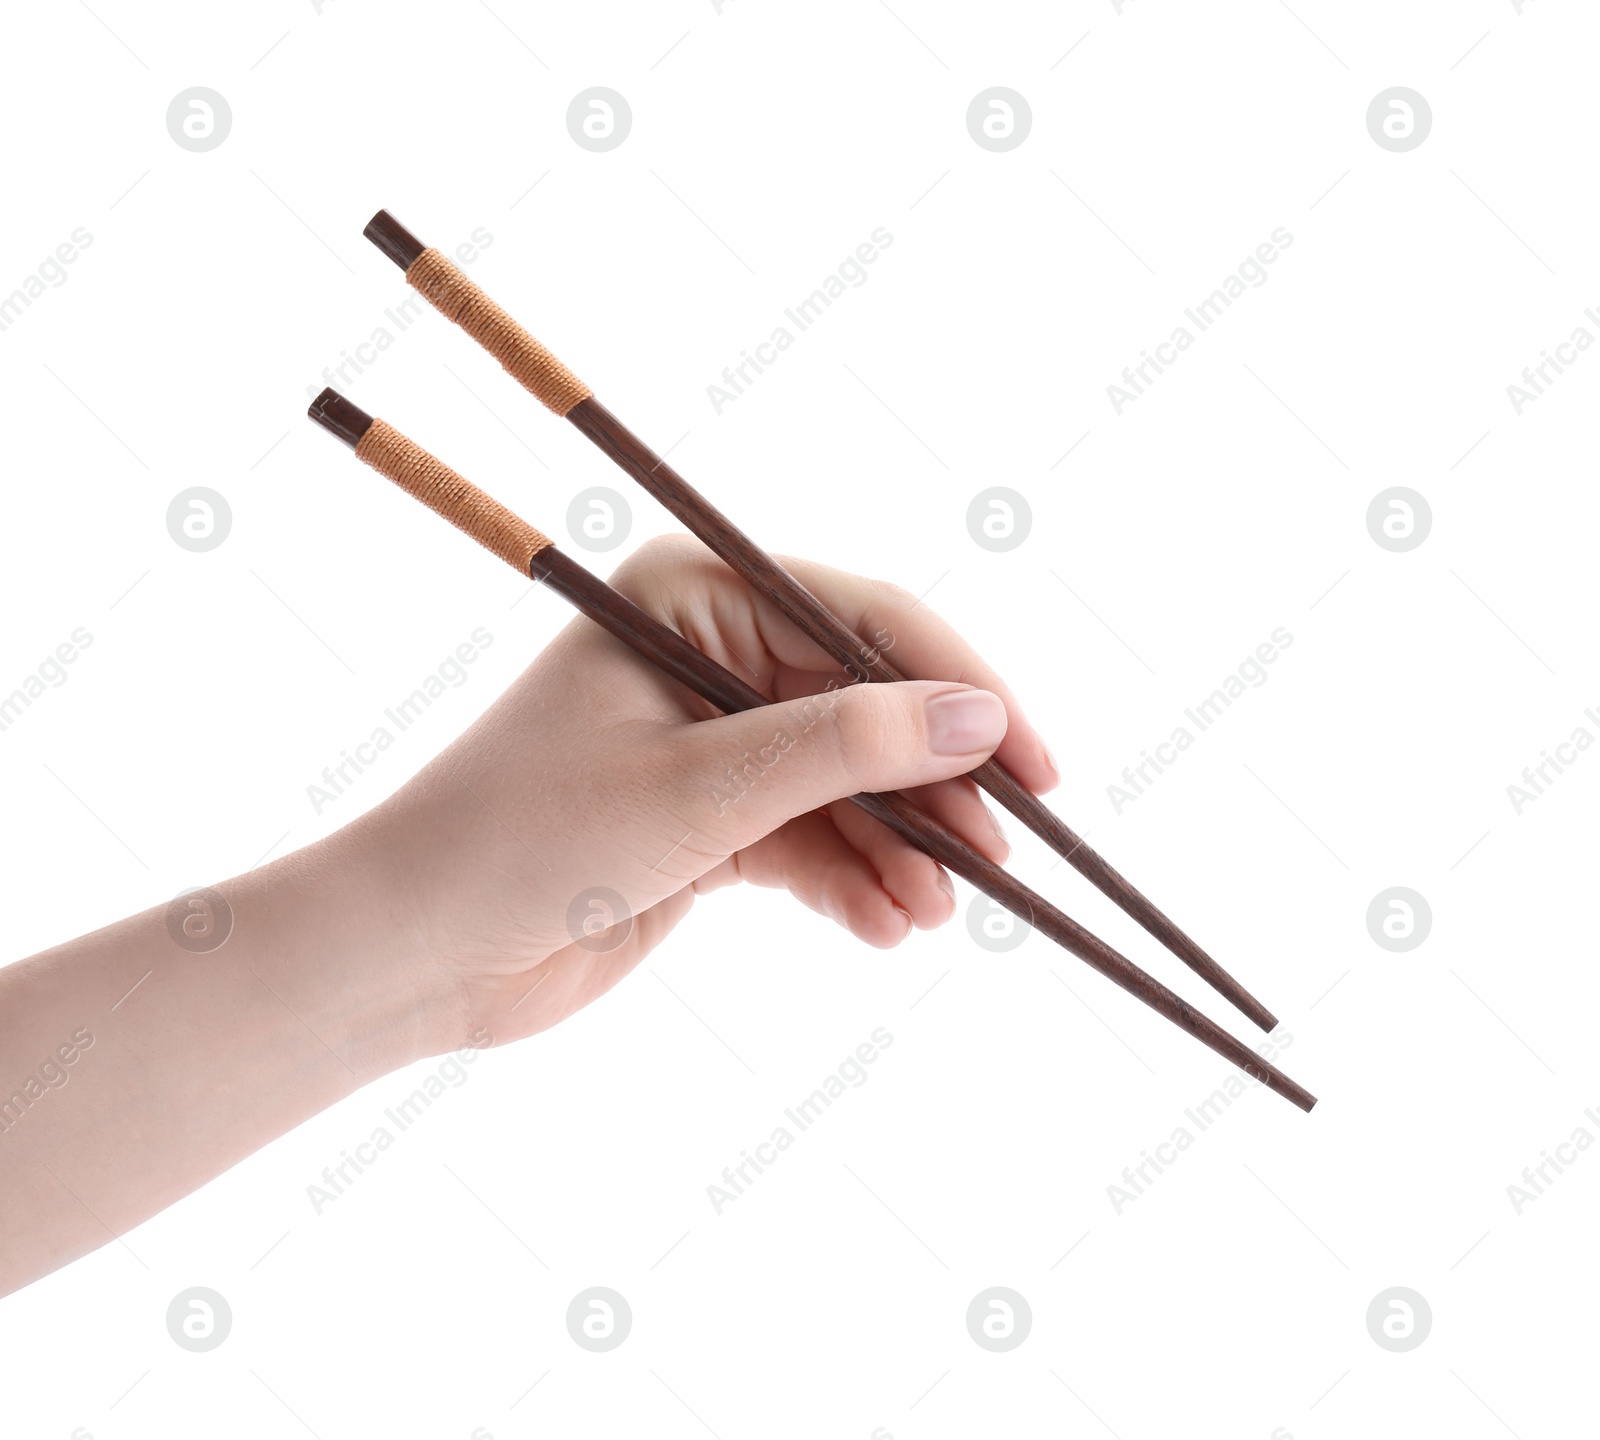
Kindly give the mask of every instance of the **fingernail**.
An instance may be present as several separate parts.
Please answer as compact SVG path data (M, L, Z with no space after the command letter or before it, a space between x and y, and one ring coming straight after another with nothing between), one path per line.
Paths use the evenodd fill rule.
M909 911L896 904L893 908L901 915L905 922L905 929L902 940L910 936L914 927L914 921Z
M1010 848L1008 837L1004 828L996 815L985 805L984 810L999 841L1006 846L1008 853Z
M1045 760L1049 768L1059 782L1062 773L1053 753L1048 745L1042 746Z
M925 703L925 712L930 750L936 755L957 755L989 750L996 746L1005 733L1006 717L1004 706L997 696L983 691L957 691L936 695Z
M941 869L937 876L938 885L950 902L950 913L953 914L956 906L956 897L952 882L947 872Z

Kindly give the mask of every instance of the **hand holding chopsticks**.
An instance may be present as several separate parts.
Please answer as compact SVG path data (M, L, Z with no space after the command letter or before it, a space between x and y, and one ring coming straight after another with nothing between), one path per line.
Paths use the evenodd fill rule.
M549 539L383 421L374 419L332 390L325 390L311 406L310 416L355 449L357 455L518 570L543 583L650 662L727 714L769 704L770 700L735 677L659 621L559 552ZM1238 1066L1307 1111L1317 1102L1307 1091L1187 1003L944 828L899 793L852 796L856 805Z
M893 681L905 678L770 555L760 548L597 400L587 386L438 250L428 248L384 209L366 226L365 235L402 270L421 295L493 354L507 372L555 414L565 417L824 651L850 670L864 669L870 681ZM991 759L971 773L973 779L1060 855L1262 1029L1270 1032L1278 1023L1270 1011L999 763Z

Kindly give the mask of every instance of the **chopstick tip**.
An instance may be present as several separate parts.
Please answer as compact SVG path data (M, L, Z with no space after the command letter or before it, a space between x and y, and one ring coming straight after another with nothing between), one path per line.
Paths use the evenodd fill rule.
M1318 1098L1290 1080L1291 1088L1285 1091L1286 1096L1304 1112L1310 1113L1318 1103Z

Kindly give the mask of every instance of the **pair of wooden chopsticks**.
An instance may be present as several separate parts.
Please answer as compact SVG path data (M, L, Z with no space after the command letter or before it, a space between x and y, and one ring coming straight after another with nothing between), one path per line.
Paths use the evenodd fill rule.
M438 251L426 247L384 210L366 226L366 236L402 268L419 293L498 358L505 369L546 406L572 422L848 673L883 682L905 678L617 420L569 370ZM405 437L329 389L312 404L310 416L356 449L357 454L518 569L544 582L647 659L725 712L771 703L560 552L542 535ZM1186 1002L927 816L900 794L854 797L854 802L1002 905L1258 1079L1309 1111L1316 1098ZM1271 1013L998 763L992 759L971 774L978 783L1264 1030L1277 1024Z

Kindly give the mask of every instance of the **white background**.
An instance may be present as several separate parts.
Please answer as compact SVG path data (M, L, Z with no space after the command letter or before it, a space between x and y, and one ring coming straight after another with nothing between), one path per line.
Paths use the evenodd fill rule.
M1312 1116L1252 1090L1120 1214L1106 1189L1226 1078L1218 1059L1036 936L1006 956L980 949L961 920L881 956L769 892L721 894L619 991L544 1038L493 1053L320 1217L305 1190L435 1063L360 1092L128 1236L0 1305L0 1427L10 1436L704 1435L1553 1436L1592 1431L1595 1151L1517 1214L1505 1189L1600 1104L1593 1044L1593 750L1517 815L1505 789L1600 704L1592 644L1596 355L1585 355L1519 416L1505 390L1596 305L1592 14L1570 0L1416 5L1093 3L705 3L212 5L101 0L8 12L3 294L81 225L93 244L0 338L7 475L0 689L8 693L79 625L94 638L69 675L4 732L6 954L16 958L308 842L380 800L472 720L569 617L359 467L302 417L308 390L407 293L360 229L384 205L438 246L493 235L469 271L759 540L925 591L1011 678L1064 764L1058 810L1283 1016L1282 1064L1323 1098ZM347 388L549 531L590 485L627 493L634 545L670 521L431 312ZM305 788L478 625L495 637L467 680L319 817ZM1015 824L1013 870L1242 1035L1247 1023ZM879 1025L894 1044L823 1120L719 1217L705 1189ZM721 416L705 389L880 225L895 237L869 273ZM1280 225L1294 237L1268 274L1120 417L1105 389ZM1261 684L1119 815L1106 789L1280 625L1295 637ZM567 1301L594 1284L626 1295L634 1329L620 1349L591 1355L567 1337ZM221 1348L191 1355L167 1336L167 1302L193 1284L224 1293L235 1318ZM234 518L225 544L195 555L168 538L167 504L194 484L223 493ZM1368 1302L1394 1285L1425 1295L1434 1318L1421 1347L1390 1354L1367 1334ZM1434 916L1424 944L1391 954L1368 935L1368 903L1393 885L1420 891ZM1028 1298L1032 1333L1001 1355L968 1338L967 1303L995 1284ZM1027 497L1033 530L1007 555L971 541L966 506L992 484ZM606 154L569 138L568 101L597 84L628 98L632 133ZM1028 98L1032 133L1004 154L968 137L967 104L996 84ZM208 154L173 143L166 106L196 84L227 97L232 132ZM1427 97L1433 130L1405 154L1370 138L1367 104L1397 84ZM1428 498L1432 531L1406 554L1369 537L1368 503L1396 484Z

